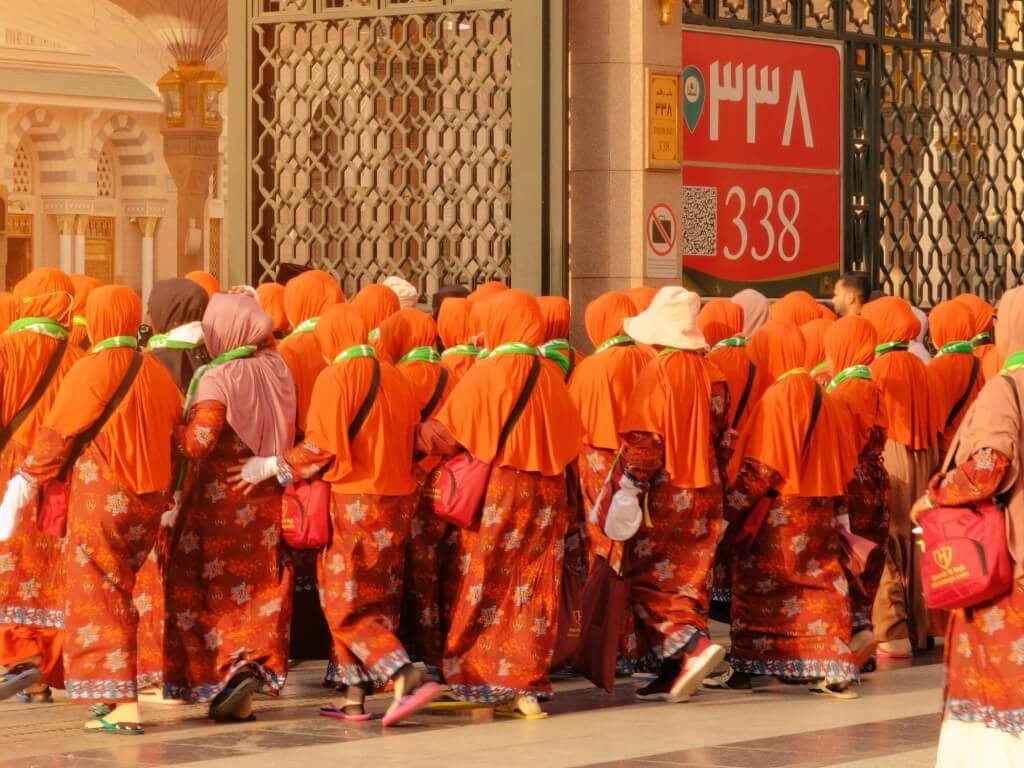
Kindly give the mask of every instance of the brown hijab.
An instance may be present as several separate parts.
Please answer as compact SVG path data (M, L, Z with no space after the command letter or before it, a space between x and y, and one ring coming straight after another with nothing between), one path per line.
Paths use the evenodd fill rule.
M189 323L201 322L209 302L209 295L203 287L190 279L182 278L171 278L156 282L151 291L148 302L148 313L155 334L167 334ZM210 360L204 345L192 350L171 348L152 349L153 356L167 368L181 392L186 392L196 369Z
M769 320L770 302L764 295L753 289L744 289L737 293L730 301L742 307L744 315L744 321L743 336L748 339Z
M955 457L956 466L965 463L973 454L984 448L994 449L1010 458L1012 465L1004 480L1002 491L1012 490L1007 513L1007 533L1011 556L1015 564L1015 579L1024 581L1024 484L1021 471L1022 467L1021 445L1024 422L1012 388L1003 376L996 376L988 381L969 410L962 423L944 466L948 466L951 458ZM996 321L996 343L1005 358L1024 351L1024 287L1017 287L1006 292L999 304ZM1024 370L1017 370L1004 375L1013 378L1024 402Z

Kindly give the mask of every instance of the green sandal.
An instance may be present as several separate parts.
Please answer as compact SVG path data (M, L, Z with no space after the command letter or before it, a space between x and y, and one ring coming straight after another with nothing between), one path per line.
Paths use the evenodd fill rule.
M84 724L82 730L88 733L108 733L117 735L134 736L144 735L145 731L140 724L127 722L119 723L111 723L104 718L99 716L91 719L89 722L96 722L100 724L101 728L91 728Z

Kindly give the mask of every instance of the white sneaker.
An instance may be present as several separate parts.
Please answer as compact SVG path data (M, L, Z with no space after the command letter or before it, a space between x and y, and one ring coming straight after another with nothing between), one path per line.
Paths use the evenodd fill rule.
M726 651L721 645L711 644L696 656L688 657L679 675L671 687L668 700L674 702L686 701L695 692L700 688L702 683L718 666L725 659Z

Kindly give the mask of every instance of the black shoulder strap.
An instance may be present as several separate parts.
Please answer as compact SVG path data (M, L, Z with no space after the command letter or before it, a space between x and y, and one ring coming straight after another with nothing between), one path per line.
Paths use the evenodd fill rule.
M513 428L521 416L536 386L541 370L541 361L538 355L534 360L525 385L506 422L499 437L495 456L500 455Z
M91 427L77 437L72 451L65 463L61 473L61 478L66 478L67 474L90 443L94 441L128 393L138 374L145 356L140 352L136 351L132 361L122 381L98 418Z
M443 366L439 366L440 370L440 375L434 392L430 400L421 411L420 420L424 421L432 415L440 402L446 389L449 378L449 370Z
M374 368L371 384L367 394L348 430L348 439L350 443L355 439L365 422L377 398L380 386L381 370L380 362L374 358L373 363Z
M742 417L749 400L756 375L757 367L753 362L748 362L748 374L744 389L736 409L731 428L736 429Z
M809 448L810 444L821 410L823 399L822 389L819 385L815 384L815 392L810 421L808 429L803 442L802 452L805 459Z
M981 360L975 356L973 358L971 372L967 386L961 397L954 405L948 416L945 425L947 429L953 424L957 417L966 405L975 386L980 370ZM1016 389L1016 384L1014 381L1014 386Z
M67 340L60 340L48 363L47 367L23 406L14 416L11 421L0 433L0 451L2 451L38 403L52 380L64 356L67 346Z

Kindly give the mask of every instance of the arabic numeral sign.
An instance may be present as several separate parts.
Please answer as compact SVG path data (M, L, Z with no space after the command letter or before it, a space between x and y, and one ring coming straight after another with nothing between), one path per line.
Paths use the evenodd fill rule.
M734 185L727 191L725 203L728 209L735 207L736 212L731 221L737 235L738 247L735 251L727 244L722 252L726 259L733 261L740 260L747 252L756 261L766 261L774 251L783 262L792 262L799 256L801 245L800 233L796 227L801 207L800 195L793 189L784 189L776 202L770 188L759 187L754 194L751 209L759 219L757 223L764 233L764 247L761 251L756 244L752 245L746 221L747 205L747 195L742 186Z

